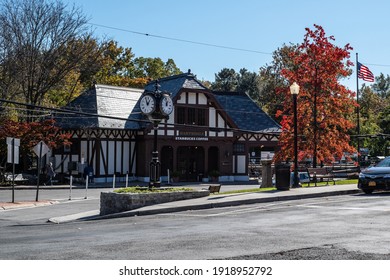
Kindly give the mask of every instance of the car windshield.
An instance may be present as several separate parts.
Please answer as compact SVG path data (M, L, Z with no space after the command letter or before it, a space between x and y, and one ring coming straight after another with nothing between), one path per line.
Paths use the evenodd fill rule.
M390 167L390 157L388 157L378 163L376 166L377 167Z

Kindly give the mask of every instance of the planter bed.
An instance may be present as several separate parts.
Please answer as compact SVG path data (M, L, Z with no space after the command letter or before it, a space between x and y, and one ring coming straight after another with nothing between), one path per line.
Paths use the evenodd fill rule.
M168 192L132 193L124 193L106 192L102 192L100 196L100 215L104 215L127 211L151 205L175 201L198 198L207 196L210 194L209 190L175 191L174 190Z

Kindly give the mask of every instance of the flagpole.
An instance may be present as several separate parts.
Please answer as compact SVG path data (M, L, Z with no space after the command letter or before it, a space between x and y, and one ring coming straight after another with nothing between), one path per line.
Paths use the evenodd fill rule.
M358 66L358 53L356 53L356 73L357 95L357 134L358 134L357 141L358 163L358 167L360 167L360 128L360 113L359 94L359 87Z

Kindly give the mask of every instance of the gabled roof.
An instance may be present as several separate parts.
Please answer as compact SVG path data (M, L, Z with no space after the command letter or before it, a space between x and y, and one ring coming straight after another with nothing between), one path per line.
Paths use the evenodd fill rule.
M86 91L67 105L64 109L83 112L83 113L94 114L90 116L67 114L57 114L56 119L58 125L64 128L101 128L124 129L132 129L136 130L141 128L138 121L139 118L131 113L143 92L143 90L133 88L110 86L97 84L91 89ZM106 118L101 116L108 116L114 118Z
M144 90L132 88L102 85L98 84L89 90L83 93L69 104L65 109L91 114L91 116L87 116L70 114L57 114L56 119L59 126L69 129L86 128L105 128L138 130L148 126L147 117L142 114L139 105L139 101ZM190 90L203 91L217 102L220 107L224 110L230 119L239 130L251 132L268 133L276 133L280 132L280 126L261 109L249 96L244 93L232 92L212 92L196 79L196 76L189 72L157 80L160 86L159 90L171 93L171 97L175 100L176 96L184 90ZM155 91L155 80L145 86L145 91ZM101 116L109 116L113 117L112 119Z
M234 123L239 130L251 132L272 133L277 133L281 131L280 125L276 122L263 111L249 96L244 93L232 92L212 92L196 79L196 76L189 72L164 78L157 80L160 86L159 90L170 92L173 100L183 89L201 90L205 91L216 99L219 104ZM146 91L155 91L155 81L151 81L145 88Z
M195 90L199 90L210 91L206 87L197 80L195 75L191 74L189 69L189 72L158 79L157 81L159 85L158 89L162 92L167 92L171 94L172 100L175 100L176 96L184 89ZM132 111L132 115L133 115L140 120L149 120L146 116L142 115L138 102ZM145 87L145 91L155 92L156 80L155 80L148 83ZM149 126L147 122L140 123L140 127L144 127Z
M164 78L157 80L160 86L159 91L165 91L171 93L171 99L175 99L176 95L183 89L204 90L209 90L205 86L200 83L192 73L188 72L189 73L185 73ZM144 90L148 91L155 91L155 81L151 81L153 82L148 83Z
M240 130L251 132L271 133L275 133L281 132L281 128L279 124L266 114L250 97L244 93L234 92L213 92L214 96L220 105L226 113L233 121Z

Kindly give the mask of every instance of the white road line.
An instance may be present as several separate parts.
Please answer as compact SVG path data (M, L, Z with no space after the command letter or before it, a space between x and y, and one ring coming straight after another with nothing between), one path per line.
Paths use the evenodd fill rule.
M175 216L194 217L212 217L230 215L234 215L244 213L259 212L264 211L268 211L270 207L279 206L279 207L272 208L272 210L283 209L284 209L291 206L289 202L278 202L280 203L276 203L252 207L246 207L243 209L225 211L213 214L190 214L188 210L188 212L176 213L170 213L162 214L160 215L171 216ZM199 213L201 211L220 210L224 208L211 208L213 209L197 210L195 211ZM284 204L288 204L289 205L284 205Z
M326 208L338 210L349 210L386 212L390 212L390 208L380 208L358 207L347 207L339 206L323 205L325 204L329 204L351 202L372 200L378 198L365 196L363 197L354 197L341 199L336 197L334 198L318 198L317 201L308 203L300 204L294 204L298 201L289 201L273 203L267 204L268 205L252 206L253 207L248 206L244 208L236 209L229 210L212 214L201 214L207 211L213 210L220 211L224 208L217 208L201 210L196 210L196 213L191 213L190 211L177 213L170 213L162 214L160 215L173 216L196 217L214 217L221 216L234 215L255 212L259 212L284 209L293 207L308 208Z
M325 208L336 210L353 210L366 211L364 212L370 211L389 212L390 212L390 208L378 208L360 207L340 207L330 206L312 205L296 205L296 207L307 208L317 208L327 209Z

